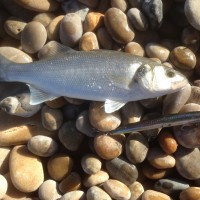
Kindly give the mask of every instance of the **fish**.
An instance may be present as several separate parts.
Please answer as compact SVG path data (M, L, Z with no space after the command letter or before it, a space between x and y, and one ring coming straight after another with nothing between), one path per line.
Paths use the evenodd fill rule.
M30 105L36 105L51 100L55 99L62 96L93 101L105 101L104 107L106 113L111 113L121 108L128 102L157 97L178 91L185 86L188 82L184 75L174 69L155 62L147 58L133 55L129 53L107 50L77 51L63 45L56 56L54 51L51 56L31 63L21 64L12 62L0 55L0 81L9 82L19 82L26 83L30 90Z

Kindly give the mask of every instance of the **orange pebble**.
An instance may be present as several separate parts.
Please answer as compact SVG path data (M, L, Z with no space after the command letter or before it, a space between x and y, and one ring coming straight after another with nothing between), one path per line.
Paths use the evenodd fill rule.
M159 143L163 151L167 153L167 154L171 154L175 152L177 149L178 144L177 143L174 137L169 130L165 129L161 130L161 131L158 138Z

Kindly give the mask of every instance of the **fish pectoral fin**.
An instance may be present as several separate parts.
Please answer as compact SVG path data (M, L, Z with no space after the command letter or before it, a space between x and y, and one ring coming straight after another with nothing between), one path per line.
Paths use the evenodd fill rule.
M107 99L105 102L104 106L105 108L105 112L107 113L111 113L116 111L123 107L127 102L120 102Z
M54 96L39 89L31 85L27 84L29 88L30 92L30 105L35 105L40 104L46 101L50 101L59 97L55 96Z

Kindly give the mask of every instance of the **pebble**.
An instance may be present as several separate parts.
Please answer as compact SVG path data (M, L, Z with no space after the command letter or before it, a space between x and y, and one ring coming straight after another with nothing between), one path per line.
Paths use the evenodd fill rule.
M0 55L4 56L5 57L11 61L18 63L29 63L33 61L33 60L29 55L22 51L18 49L13 47L6 46L4 47L0 47Z
M67 193L62 196L59 200L85 200L85 196L84 192L80 190L75 190L77 191L72 191Z
M128 1L132 8L133 7L140 8L142 5L143 0L128 0Z
M7 181L4 176L0 174L0 187L1 185L0 190L0 199L4 199L3 198L5 195L7 191L8 185Z
M19 190L23 192L31 192L36 191L43 182L44 180L44 175L42 163L39 157L30 153L25 145L21 145L19 146L15 146L12 150L11 152L9 161L10 175L13 185Z
M49 157L53 155L57 152L58 148L58 145L56 141L49 137L41 135L37 135L37 136L32 137L28 142L27 146L29 151L36 155L40 156L41 157Z
M110 35L111 35L112 39L121 44L125 44L132 41L134 39L135 35L135 34L131 28L129 26L127 16L119 9L115 8L111 8L107 10L104 17L104 22L107 30Z
M47 37L47 33L45 27L39 22L34 21L27 23L27 24L23 30L21 34L21 44L24 51L31 54L38 52L44 45L46 41ZM40 35L40 37L37 36Z
M185 15L187 18L187 19L189 22L195 29L200 30L200 19L199 21L200 15L198 11L198 7L200 6L200 2L197 0L189 1L191 0L186 0L184 6Z
M142 163L145 159L146 158L149 147L147 139L140 133L138 132L134 132L129 135L126 141L125 150L126 148L126 155L129 160L133 163L135 164Z
M191 86L191 93L189 98L187 102L187 103L191 103L200 104L199 95L200 97L200 87L196 86Z
M162 61L160 62L164 62L167 61L170 53L170 51L166 48L157 43L148 43L145 47L145 49L147 56L151 58L151 57L155 57L160 59Z
M83 33L83 31L81 19L79 15L75 13L68 13L70 14L66 14L62 20L60 26L59 34L60 36L61 43L70 47L74 47L79 41Z
M163 18L163 4L161 0L154 0L150 1L148 0L144 0L142 5L142 9L144 13L147 17L149 21L151 29L158 29L161 25Z
M67 103L63 97L61 97L54 99L55 100L45 102L45 104L51 108L56 108L54 109L58 108L62 108L64 105L68 104Z
M52 13L40 13L38 14L34 17L32 21L36 21L39 22L46 28L55 17L56 16Z
M96 34L97 36L98 41L101 47L108 50L111 50L113 45L113 41L111 37L108 33L106 29L103 27L102 27L98 29Z
M171 198L167 195L163 193L153 190L146 190L142 195L142 196L141 200L171 200Z
M131 196L130 200L139 200L144 191L144 190L143 186L140 182L136 181L134 183L129 186L130 192L131 192Z
M200 167L199 162L200 152L198 148L190 149L185 148L183 147L179 147L175 154L176 164L176 168L179 174L183 177L187 179L192 180L199 179L200 177Z
M48 12L55 11L57 10L59 5L56 1L50 0L42 0L42 2L39 0L19 0L15 2L25 8L38 12Z
M113 113L105 113L104 106L103 108L104 103L100 102L93 102L90 104L89 111L89 119L92 126L98 130L104 132L110 131L115 129L120 125L121 121L120 115L119 111L117 111Z
M84 138L84 135L76 129L76 123L73 121L67 121L69 122L65 122L59 130L58 136L60 141L64 146L67 149L71 151L77 151L79 148Z
M64 194L71 191L78 190L80 189L82 185L81 182L81 176L76 172L72 172L63 179L62 180L59 184L59 186L58 186L60 191Z
M124 141L125 139L123 135L110 136L108 135L102 134L98 134L94 139L94 148L99 157L104 159L107 160L113 159L121 155Z
M61 126L63 122L63 115L61 111L62 110L57 109L53 109L47 106L44 106L42 109L41 113L42 119L42 123L44 127L45 128L50 131L54 131L59 129Z
M5 147L0 147L0 174L6 174L8 172L9 168L9 159L11 148Z
M73 160L66 154L56 154L55 156L51 157L48 161L48 162L47 166L49 175L56 181L59 181L63 179L66 175L70 174L70 173L72 169L74 164L73 165Z
M181 200L196 200L200 198L200 188L198 187L190 187L186 189L181 192L179 198Z
M199 32L195 29L193 27L189 26L190 27L186 27L182 30L182 34L181 36L183 44L187 45L189 44L193 44L197 43L200 39L200 37Z
M138 171L135 165L131 164L127 162L122 158L118 157L108 161L107 160L105 164L108 172L111 177L118 180L127 185L130 185L136 181L138 177Z
M4 28L7 34L14 38L19 40L21 37L21 33L26 25L26 24L27 23L22 20L18 18L14 17L11 17L7 19L4 24Z
M182 108L179 113L184 113L191 112L200 111L200 105L198 104L192 103L189 103L185 104Z
M157 181L156 182L154 186L156 190L164 193L168 195L176 194L183 190L187 189L189 187L189 183L188 185L185 181L174 179L161 179Z
M0 46L3 47L11 47L18 48L20 51L22 48L19 40L15 39L12 37L8 35L5 36L5 37L0 40Z
M38 190L38 194L40 199L43 200L55 200L61 197L61 195L59 193L58 188L57 190L58 185L56 181L49 179L45 181L44 181L40 186Z
M129 200L131 196L131 193L129 188L123 183L117 180L111 179L107 180L107 181L103 183L103 187L106 192L114 199L119 200Z
M85 33L88 32L93 32L97 30L97 29L103 25L103 19L104 15L100 13L96 12L89 12L86 16L85 20L83 24L83 29Z
M135 28L139 31L146 31L148 28L148 22L144 14L137 8L132 8L128 10L127 15L130 21Z
M123 13L124 12L126 11L128 6L126 1L124 0L111 0L111 7L120 9Z
M168 154L172 154L176 151L178 146L177 142L172 133L173 132L167 129L162 129L160 133L159 132L158 141L160 146L164 152Z
M112 200L110 196L103 190L99 187L95 186L90 187L87 191L86 196L87 200Z
M97 49L99 49L99 46L96 35L92 32L87 32L83 34L79 42L79 50L84 51L89 51Z
M130 53L137 56L141 56L143 57L145 56L145 52L143 47L138 43L136 42L128 42L130 43L126 43L128 44L126 45L124 50L126 51L124 52Z
M194 53L189 49L183 46L179 46L175 48L170 52L170 60L175 67L186 70L190 70L194 69L194 68L196 64L196 58Z
M90 174L94 174L101 170L102 164L101 160L95 155L93 154L87 154L83 156L81 160L81 164L82 168L83 169L85 173Z
M97 185L99 185L103 183L109 179L109 174L106 172L101 170L96 173L97 174L86 175L83 181L83 185L86 187L91 187Z

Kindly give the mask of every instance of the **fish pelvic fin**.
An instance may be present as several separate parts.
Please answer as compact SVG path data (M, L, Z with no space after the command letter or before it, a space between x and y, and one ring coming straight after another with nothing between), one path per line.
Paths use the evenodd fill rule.
M0 56L0 81L7 81L6 70L7 68L12 62L8 60L8 59L1 55Z

